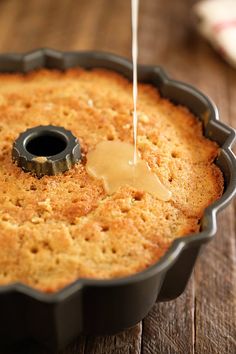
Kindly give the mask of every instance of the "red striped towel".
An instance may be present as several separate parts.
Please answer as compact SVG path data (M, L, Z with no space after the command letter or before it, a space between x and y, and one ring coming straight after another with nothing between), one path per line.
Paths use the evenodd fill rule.
M210 42L222 55L229 63L236 67L236 0L206 0L197 3L194 7L194 12L197 18L197 26L201 34L210 41Z

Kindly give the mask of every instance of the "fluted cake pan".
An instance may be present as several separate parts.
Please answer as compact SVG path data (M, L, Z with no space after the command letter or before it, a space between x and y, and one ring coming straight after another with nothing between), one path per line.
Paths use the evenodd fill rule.
M184 291L200 250L204 244L213 238L217 230L216 214L228 205L236 193L236 160L231 148L236 136L235 131L231 128L219 121L218 111L214 104L202 93L188 84L170 79L159 66L138 66L138 81L150 83L158 88L162 96L187 107L203 122L205 136L219 144L221 152L215 162L223 172L225 187L223 196L205 210L201 223L201 231L175 240L167 252L160 260L143 272L124 278L105 280L80 279L58 292L51 294L43 293L19 283L12 284L0 287L0 343L12 343L13 341L34 340L56 349L62 348L80 334L110 334L118 332L134 325L145 317L155 302L175 299ZM132 65L130 61L112 54L97 52L61 52L49 49L41 49L25 54L8 54L0 55L0 72L28 72L42 67L63 70L71 67L80 66L86 68L102 67L116 71L132 80Z

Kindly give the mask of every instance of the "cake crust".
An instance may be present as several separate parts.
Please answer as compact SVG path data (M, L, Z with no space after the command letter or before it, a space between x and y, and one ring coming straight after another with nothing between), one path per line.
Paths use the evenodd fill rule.
M85 168L87 153L103 140L119 140L132 143L132 84L118 73L100 69L88 70L77 68L63 72L44 69L27 74L0 74L0 204L0 286L18 281L45 292L54 292L80 278L108 279L130 275L143 270L156 262L166 251L174 239L200 230L199 222L206 208L223 194L223 177L221 171L213 162L219 152L217 144L205 138L202 131L202 124L187 108L175 105L166 99L161 98L157 90L149 84L139 84L139 94L138 111L139 118L138 133L138 149L143 159L147 161L152 170L172 193L172 200L164 202L147 193L133 189L128 186L122 187L110 197L106 194L102 182L88 175ZM60 126L70 130L80 140L83 160L66 173L55 176L45 176L39 179L30 174L24 172L12 162L11 151L13 142L20 133L33 126L50 124Z

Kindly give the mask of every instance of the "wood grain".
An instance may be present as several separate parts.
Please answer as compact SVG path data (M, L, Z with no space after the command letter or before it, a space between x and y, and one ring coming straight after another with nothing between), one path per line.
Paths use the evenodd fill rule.
M143 321L142 353L149 354L155 353L160 354L166 354L193 353L194 341L194 283L193 285L194 279L192 278L189 283L185 293L176 300L168 303L156 303L155 305L148 315Z
M218 218L218 235L205 249L198 261L194 273L184 294L175 301L155 305L144 321L133 328L118 335L105 337L81 337L59 354L117 354L126 353L139 354L201 354L236 353L236 251L235 239L236 221L236 202L233 202ZM28 51L40 47L52 47L56 49L69 50L94 49L114 52L121 55L130 56L130 1L120 0L50 0L1 0L0 5L0 52ZM229 67L195 31L191 16L191 7L195 1L189 0L174 1L148 0L141 0L139 27L139 62L149 64L161 64L171 76L197 86L214 100L219 108L221 119L236 128L236 70ZM27 343L20 348L16 348L15 353L30 354L54 354Z

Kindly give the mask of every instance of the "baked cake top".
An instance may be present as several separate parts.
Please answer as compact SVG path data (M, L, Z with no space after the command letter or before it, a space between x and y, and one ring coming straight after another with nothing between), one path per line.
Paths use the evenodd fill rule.
M149 84L139 84L138 119L138 149L143 159L147 161L151 169L172 193L171 201L163 202L148 193L125 186L110 196L106 194L101 180L95 179L88 175L85 168L87 152L94 148L99 142L106 140L119 140L132 143L132 84L119 74L101 69L87 70L77 68L62 72L43 69L29 74L0 74L0 204L0 285L18 281L43 291L49 292L57 290L81 277L104 279L126 276L143 270L157 261L165 252L175 238L199 231L199 221L206 207L221 196L223 189L223 175L213 162L218 153L218 146L203 136L201 122L184 107L174 105L166 99L161 98L157 90ZM31 127L50 124L60 126L70 130L79 139L82 149L82 161L66 172L56 176L45 176L39 179L30 174L24 172L12 162L11 153L13 143L20 133Z

